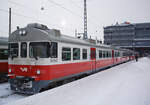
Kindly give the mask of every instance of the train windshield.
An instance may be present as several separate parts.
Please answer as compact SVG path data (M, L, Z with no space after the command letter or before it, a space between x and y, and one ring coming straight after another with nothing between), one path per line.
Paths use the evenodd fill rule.
M0 49L0 60L7 60L8 58L8 50L6 49Z
M18 43L10 43L9 46L9 57L14 57L12 58L17 57L18 57L19 47Z
M48 42L31 42L29 46L29 56L32 58L38 58L36 57L43 58L48 58L50 55L50 43Z

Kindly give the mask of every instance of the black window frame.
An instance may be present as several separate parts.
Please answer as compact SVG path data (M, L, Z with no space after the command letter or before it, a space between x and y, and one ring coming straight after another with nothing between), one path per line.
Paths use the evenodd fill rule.
M27 56L27 48L27 43L25 42L21 42L21 47L20 55L22 58L26 58ZM26 49L22 49L23 46L24 48L23 44L24 45L25 43L26 45L25 44L26 47Z
M8 58L9 57L17 58L19 55L19 44L17 43L9 43L8 48L9 54ZM14 54L14 52L15 52L15 53Z
M82 59L85 60L87 59L87 49L82 49Z
M48 42L30 42L29 47L29 57L32 58L38 58L36 57L43 58L49 58L50 56L50 43ZM45 55L47 53L47 55L45 56L39 56L38 57L37 52L36 52L36 55L33 54L31 57L31 44L36 44L36 43L40 44L41 43L47 43L47 51L46 50ZM37 51L37 49L39 50L39 48L38 48L35 50ZM34 50L33 49L33 51L34 51ZM42 51L41 50L41 52L42 52Z
M51 45L50 50L50 57L53 58L58 58L58 43L56 42L51 42L51 43L50 47Z
M103 58L103 51L101 50L99 50L99 58Z
M106 53L107 52L103 50L102 53L103 51L103 58L107 58Z
M80 48L74 48L73 49L73 60L80 60ZM79 53L75 52L77 49L78 49Z
M62 61L71 61L71 48L70 47L62 47ZM68 52L69 52L69 55ZM69 60L68 57L69 57ZM68 49L69 49L69 50ZM68 51L67 50L68 50ZM67 56L67 57L66 57ZM69 56L70 56L70 57ZM65 57L65 58L64 58Z

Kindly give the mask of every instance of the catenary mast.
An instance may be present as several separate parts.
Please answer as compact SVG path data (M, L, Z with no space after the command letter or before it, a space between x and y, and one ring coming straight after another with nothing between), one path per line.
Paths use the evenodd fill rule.
M84 0L84 32L83 39L88 39L87 32L87 11L86 4L86 0Z

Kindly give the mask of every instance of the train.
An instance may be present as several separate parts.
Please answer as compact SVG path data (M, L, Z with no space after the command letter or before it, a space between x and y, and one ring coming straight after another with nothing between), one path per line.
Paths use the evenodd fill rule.
M23 28L19 28L13 32L9 37L9 49L10 53L9 56L8 73L10 86L11 90L19 93L30 94L34 94L38 93L43 89L51 85L52 84L68 78L72 78L78 76L86 74L90 74L94 72L97 72L107 67L109 67L134 59L133 51L125 49L117 48L106 45L93 43L90 39L85 40L61 34L60 30L54 29L50 29L45 25L36 23L32 23Z
M4 37L0 37L0 82L3 82L8 80L8 75L7 77L8 71L8 38Z

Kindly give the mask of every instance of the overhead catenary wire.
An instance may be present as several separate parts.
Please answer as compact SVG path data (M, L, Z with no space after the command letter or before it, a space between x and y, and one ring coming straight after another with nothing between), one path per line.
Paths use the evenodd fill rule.
M72 14L80 17L81 19L82 17L82 16L67 8L63 6L63 5L56 2L52 0L48 0L48 2L53 4L67 11Z
M72 14L82 19L83 19L83 16L67 8L61 4L56 2L52 0L47 0L48 2L53 4L59 7ZM21 7L25 7L26 9L26 6L22 4L17 3L13 1L9 0L10 3L17 5ZM81 6L80 8L77 4L76 6L81 9ZM32 10L36 11L36 10L31 8ZM70 0L73 2L75 1ZM73 4L75 4L74 2ZM38 12L39 11L37 11L37 12Z
M83 19L83 16L82 16L78 14L77 14L71 10L63 6L63 5L52 0L46 0L53 4L69 12L74 15L78 16ZM94 27L96 24L96 27L99 27L99 24L98 24L92 20L90 19L89 18L90 24L91 22ZM75 2L71 0L73 4L76 5L76 7L80 8L81 10L80 6L78 6L74 3L73 2ZM94 26L94 24L95 24L95 25Z
M32 10L32 11L37 12L39 12L35 9L30 7L16 2L9 0L7 1L11 4L17 5L17 6L21 7Z
M67 8L61 4L56 2L53 0L47 0L48 2L59 7L68 12L78 17L83 19L83 16L73 11L68 8ZM13 12L13 15L21 16L26 18L30 18L30 19L39 21L47 24L48 23L48 25L57 26L55 27L63 28L61 26L49 24L49 22L48 22L41 20L40 20L36 18L32 18L34 17L24 15L19 13ZM26 8L26 6L22 4L17 3L13 1L9 0L10 3L17 5L21 7L22 7ZM72 0L71 1L73 2L74 6L75 4L76 6L77 7L81 9L81 7L77 5L76 5L77 4ZM73 31L74 31L74 29L68 28L68 30ZM31 8L32 10L37 11L35 9ZM83 28L82 26L82 28L79 26L82 30ZM89 21L91 21L90 18ZM38 10L37 12L39 12ZM6 10L5 11L6 13Z
M94 16L89 16L92 17L93 19L88 18L90 19L87 19L94 24L98 26L100 26L94 21L93 21L94 18L93 17ZM82 9L82 7L76 4L73 0L68 0L73 3L77 8Z
M49 22L37 19L33 17L27 16L19 13L13 12L12 11L12 15L20 16L26 18L27 18L38 21L43 23L47 23L45 24L49 25L60 28L60 29L63 28L63 27L52 24L49 24ZM9 13L9 11L4 9L0 9L0 11L7 13ZM67 30L74 31L74 30L70 28L66 28L69 29Z
M28 7L29 6L23 5L23 4L19 4L19 3L9 0L9 3L14 4L14 5L20 6L20 7L23 7L23 8L30 8L30 10L33 10L34 12L39 13L39 11L35 9ZM65 27L65 29L70 30L70 31L74 31L74 29L68 27L67 28ZM53 24L53 26L55 26L58 27L62 29L63 27L59 26L59 25L55 25ZM28 16L26 16L24 15L25 17L27 17L27 18L33 18ZM42 14L42 15L45 15L47 18L48 14L46 15L46 14ZM52 2L55 3L55 6L56 4L59 5L59 4L56 3L56 2ZM50 23L45 21L44 23ZM78 14L75 14L79 16ZM48 0L46 0L47 2ZM21 15L20 13L19 15ZM66 10L67 10L67 7ZM70 13L71 13L71 10ZM68 10L69 11L69 9ZM65 7L64 8L65 8ZM35 20L35 19L34 19ZM37 20L37 19L36 20ZM43 21L42 21L43 22ZM51 25L52 25L52 24Z

